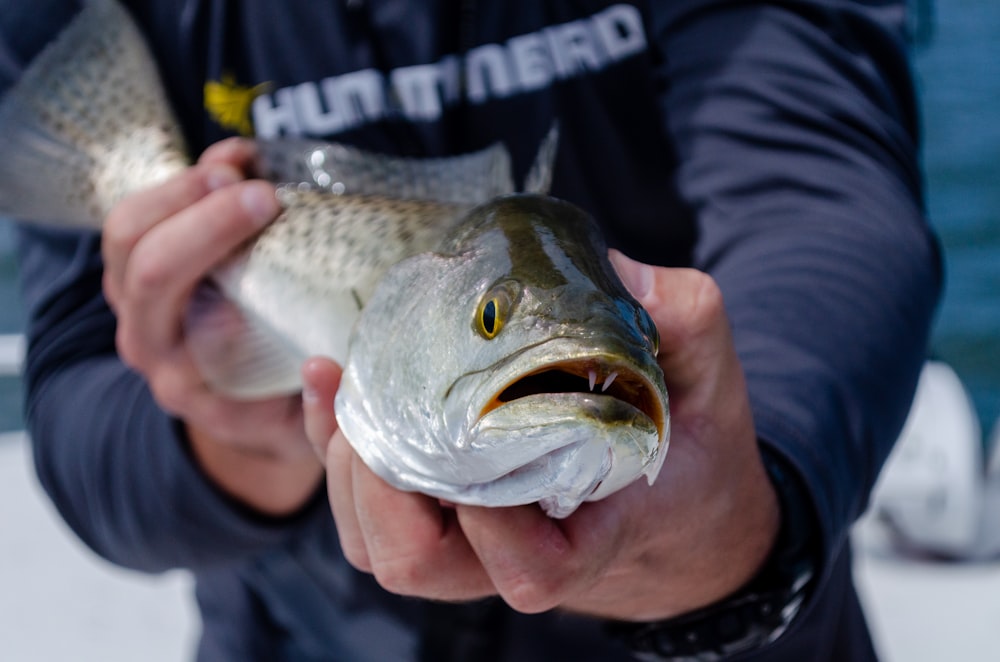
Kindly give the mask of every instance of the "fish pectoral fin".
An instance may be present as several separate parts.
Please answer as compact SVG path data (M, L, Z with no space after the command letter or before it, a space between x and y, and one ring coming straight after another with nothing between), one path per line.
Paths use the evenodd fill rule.
M274 335L261 325L252 323L235 304L225 297L213 283L205 281L196 289L188 308L185 323L185 332L191 355L202 377L212 390L222 395L241 400L260 399L294 393L301 389L300 360Z

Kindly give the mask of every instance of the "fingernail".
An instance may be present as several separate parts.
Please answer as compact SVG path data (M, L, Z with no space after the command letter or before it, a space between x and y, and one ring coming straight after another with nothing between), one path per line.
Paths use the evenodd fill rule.
M269 223L277 214L279 210L279 205L272 186L263 182L254 182L248 184L240 194L240 201L245 210L249 213L253 220L262 225Z
M609 258L622 281L625 286L636 299L641 301L648 295L652 288L654 276L654 271L651 266L632 260L613 248L609 253Z
M234 184L242 179L238 171L230 167L218 166L209 171L206 178L206 182L210 191L215 191L224 187Z

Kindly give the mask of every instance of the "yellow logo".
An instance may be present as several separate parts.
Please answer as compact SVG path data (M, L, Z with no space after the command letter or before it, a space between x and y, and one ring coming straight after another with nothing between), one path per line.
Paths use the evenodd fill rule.
M218 124L224 128L233 130L244 136L253 136L254 129L251 117L251 109L253 101L259 96L267 92L270 88L270 83L264 83L251 87L238 85L231 74L225 74L220 81L207 81L204 87L204 102L207 112Z

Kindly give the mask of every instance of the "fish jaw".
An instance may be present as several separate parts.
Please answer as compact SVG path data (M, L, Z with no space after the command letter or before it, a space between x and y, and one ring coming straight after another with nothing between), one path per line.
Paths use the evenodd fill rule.
M512 356L484 371L464 376L451 387L445 409L449 427L457 436L459 448L477 463L460 474L470 486L462 492L467 500L474 492L487 505L539 502L550 516L568 516L582 501L602 499L645 475L651 485L657 476L667 451L669 435L669 404L661 373L652 355L626 343L596 347L591 340L559 336Z
M436 433L425 438L402 416L390 416L379 407L379 400L365 389L372 382L349 360L334 406L341 429L364 462L379 476L397 488L419 492L462 504L498 507L539 503L550 517L568 517L583 501L600 499L645 476L652 483L667 451L669 416L665 392L657 364L637 365L620 357L596 352L571 339L557 338L530 348L484 371L465 375L449 388L442 420L434 428ZM565 390L545 387L546 371L567 374ZM595 373L594 390L589 390L589 372ZM399 403L399 412L406 412L411 403ZM559 361L545 360L545 356L560 356Z
M494 480L469 487L465 503L473 493L485 503L514 505L537 501L549 516L559 518L567 517L583 502L603 498L634 482L642 474L651 482L662 463L668 444L651 418L636 407L610 394L582 393L541 393L523 396L492 410L481 418L471 432L472 446L485 454L490 450L498 454L505 448L516 448L537 454L533 459ZM537 456L539 450L557 445L555 450Z
M346 374L337 396L336 409L341 428L368 467L393 486L462 504L501 507L538 503L548 516L561 519L573 513L584 501L600 499L635 481L642 474L655 478L668 445L649 415L609 394L560 393L525 396L497 408L484 415L466 435L469 443L454 449L447 459L417 451L404 430L396 430L402 436L397 439L369 406L370 402L356 393L356 384Z
M638 366L606 352L589 352L586 347L574 351L566 350L567 357L525 368L518 365L524 363L532 364L530 351L510 362L511 366L495 368L498 379L491 379L481 391L493 392L479 413L480 422L488 418L495 410L507 408L525 399L555 406L559 395L573 396L564 401L568 403L578 402L582 415L593 409L589 403L596 395L620 403L649 420L642 426L654 429L658 443L666 440L669 428L669 414L665 390L662 386L662 374L655 365ZM609 408L607 420L618 420L622 417ZM559 339L551 343L569 344Z

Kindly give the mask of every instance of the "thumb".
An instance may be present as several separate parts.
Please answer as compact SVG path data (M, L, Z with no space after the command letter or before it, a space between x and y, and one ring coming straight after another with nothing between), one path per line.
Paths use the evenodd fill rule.
M658 360L664 373L668 388L677 393L686 392L709 379L710 383L723 376L719 374L738 366L721 292L711 276L695 269L658 267L635 261L612 249L608 255L622 282L649 314L660 336L660 349Z

